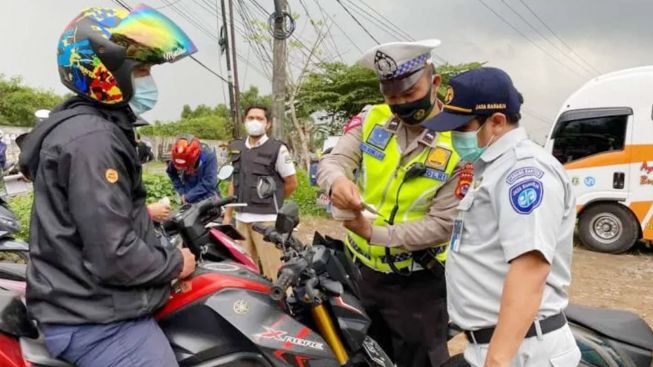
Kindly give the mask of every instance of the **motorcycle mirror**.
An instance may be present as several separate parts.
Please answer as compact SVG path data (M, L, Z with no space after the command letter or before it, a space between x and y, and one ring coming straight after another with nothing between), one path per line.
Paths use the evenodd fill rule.
M218 172L217 177L219 181L224 181L228 179L232 176L234 169L234 167L230 165L223 165Z
M260 199L265 199L271 197L275 194L277 189L276 184L273 178L269 176L264 176L259 179L257 186L257 193Z
M294 229L299 223L299 209L297 205L293 202L289 202L282 207L279 211L277 215L277 219L275 223L275 230L280 233L286 234L287 233L291 233Z
M34 115L39 121L42 121L48 118L50 113L50 111L46 109L40 109L35 112Z

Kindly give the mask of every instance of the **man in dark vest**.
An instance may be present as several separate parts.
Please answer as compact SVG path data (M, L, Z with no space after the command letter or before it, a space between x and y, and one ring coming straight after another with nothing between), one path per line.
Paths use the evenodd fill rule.
M267 107L257 105L248 107L245 112L245 124L248 135L246 139L233 141L229 147L234 171L229 191L230 195L236 194L240 202L248 205L239 209L236 217L237 229L245 236L244 247L254 261L261 264L263 273L272 279L276 279L278 269L280 265L281 252L271 244L264 242L261 235L252 230L253 224L258 223L270 226L276 221L277 208L282 207L283 199L291 195L297 187L296 171L290 154L284 143L266 135L267 130L271 127L271 120L269 111ZM257 185L260 177L271 176L276 182L277 191L273 198L262 199L257 196ZM234 208L228 208L224 216L224 223L231 223Z

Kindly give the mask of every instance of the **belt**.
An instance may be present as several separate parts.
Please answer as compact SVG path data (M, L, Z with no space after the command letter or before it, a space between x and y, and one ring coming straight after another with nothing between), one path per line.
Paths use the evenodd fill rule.
M538 335L538 323L539 325L539 334L543 335L559 329L567 324L567 320L563 312L534 322L529 328L525 338L533 337ZM473 331L464 331L468 341L475 344L489 344L493 334L495 327L491 327Z

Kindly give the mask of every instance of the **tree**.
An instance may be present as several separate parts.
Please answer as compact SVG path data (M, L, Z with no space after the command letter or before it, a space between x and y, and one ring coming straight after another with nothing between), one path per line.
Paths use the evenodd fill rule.
M181 114L181 119L175 122L157 122L154 124L140 129L141 134L153 136L175 136L181 133L189 133L201 139L226 140L231 140L233 129L230 110L225 104L219 104L213 107L203 104L201 104L193 108L188 105L183 106ZM244 108L249 105L262 105L269 106L271 99L270 95L261 96L257 87L252 86L246 91L241 93L241 100Z
M365 105L383 103L383 97L380 91L377 76L372 70L356 64L350 66L342 63L325 63L320 65L319 69L307 75L302 86L301 91L297 97L300 115L309 116L316 114L319 121L315 128L314 132L322 138L329 135L337 135L341 132L343 124L352 116L361 111Z
M63 102L63 97L57 95L53 92L34 88L24 85L21 77L12 77L8 79L2 74L0 74L0 125L17 126L33 126L37 120L33 113L39 109L50 109Z

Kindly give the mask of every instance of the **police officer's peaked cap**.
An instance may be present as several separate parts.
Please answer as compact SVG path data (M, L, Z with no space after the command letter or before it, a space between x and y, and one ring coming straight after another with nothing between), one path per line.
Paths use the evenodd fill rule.
M359 61L359 63L372 69L376 72L380 80L382 94L393 94L402 92L411 88L419 79L423 74L426 69L427 62L431 60L431 53L433 49L440 45L440 40L434 39L430 39L413 42L395 42L378 45L368 50Z

